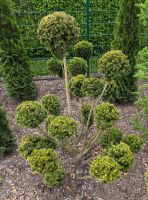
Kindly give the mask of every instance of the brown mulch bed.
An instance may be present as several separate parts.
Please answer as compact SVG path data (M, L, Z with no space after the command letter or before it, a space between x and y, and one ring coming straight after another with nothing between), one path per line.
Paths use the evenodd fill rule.
M93 180L78 180L72 181L70 188L65 181L60 187L54 189L50 189L45 186L42 181L42 177L38 174L33 174L27 162L15 151L11 155L4 158L0 161L0 196L0 200L148 200L144 178L145 169L148 164L148 147L145 145L141 152L135 155L135 160L134 167L127 173L123 174L122 179L114 183L104 185L97 182ZM18 104L17 102L8 98L3 87L2 83L0 83L0 101L3 105L7 112L9 117L11 127L14 131L17 139L18 144L23 134L30 133L35 133L35 131L18 127L15 120L15 109ZM54 93L58 95L61 99L62 107L62 114L66 114L65 95L63 82L59 80L47 81L45 80L36 82L38 89L38 100L44 95L48 93ZM135 115L137 111L134 105L117 105L118 108L121 114L121 118L117 125L120 128L127 133L139 133L133 130L130 122L130 118ZM75 98L72 102L73 111L72 112L74 117L78 119L78 115L77 113L79 105L77 100ZM2 176L4 180L1 180Z

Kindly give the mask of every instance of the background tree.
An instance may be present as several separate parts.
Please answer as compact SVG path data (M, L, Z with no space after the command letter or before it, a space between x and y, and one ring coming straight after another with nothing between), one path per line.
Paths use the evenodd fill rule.
M3 65L3 72L2 72L5 85L9 95L14 98L24 100L33 98L35 95L35 86L33 82L32 83L32 78L29 61L23 44L19 29L16 22L13 11L12 4L11 0L1 0L0 3L0 55L1 61Z

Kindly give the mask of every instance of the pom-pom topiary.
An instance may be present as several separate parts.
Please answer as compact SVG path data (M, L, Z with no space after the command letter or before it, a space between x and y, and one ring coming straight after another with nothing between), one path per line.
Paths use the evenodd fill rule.
M89 78L85 78L83 82L82 89L82 94L83 92L84 96L88 96L92 98L96 98L102 93L104 84L102 84L104 83L97 78L91 77Z
M74 47L74 52L76 56L84 58L85 60L89 60L89 59L91 55L93 50L93 46L92 43L91 43L87 41L83 41L85 40L78 42Z
M96 123L98 128L100 129L104 129L112 127L116 122L119 118L119 113L117 109L114 105L107 102L105 103L103 103L96 107L95 114L95 121Z
M115 51L111 51L104 54L99 61L99 70L103 75L104 79L108 82L107 92L106 90L105 98L113 102L121 102L121 103L125 102L129 102L134 100L134 96L133 92L134 92L133 88L130 86L134 84L132 83L131 85L130 78L131 68L129 64L129 62L126 55L123 54L122 51L117 50Z
M69 71L72 76L76 76L80 74L85 75L87 71L88 66L86 61L82 58L78 57L74 57L74 58L70 60L69 65L68 64Z
M46 131L48 131L48 126L49 126L51 122L56 116L52 115L50 115L45 119L45 123Z
M56 145L54 140L53 139L49 137L45 137L36 135L26 135L22 137L21 142L19 145L18 150L18 151L23 157L27 159L28 157L29 156L30 156L33 151L33 150L38 149L42 149L42 148L46 149L50 148L55 149Z
M104 183L111 182L115 181L120 178L121 174L120 172L120 168L118 164L117 163L114 159L108 156L98 156L100 157L96 157L92 162L90 168L90 173L91 177L92 177L99 181Z
M17 123L18 123L26 127L31 128L35 128L39 126L39 124L41 124L45 119L47 115L46 110L43 105L37 102L33 101L27 101L22 103L17 107L16 114L16 119Z
M109 130L108 128L102 136L101 134L100 143L103 148L107 148L111 146L111 145L115 145L119 143L120 143L123 138L123 134L122 131L118 130L120 129L114 128L110 128Z
M69 84L70 93L72 97L83 97L82 88L83 83L85 79L85 76L83 75L79 75L70 79Z
M143 142L141 138L139 136L135 135L125 135L123 139L123 142L127 144L127 146L128 144L132 152L137 153L141 148L143 144Z
M71 118L64 116L57 116L59 117L55 117L48 126L48 133L52 135L55 138L59 140L66 140L70 138L76 131L77 127L77 122L72 118Z
M48 94L42 97L42 103L48 112L49 113L52 115L58 115L60 114L61 106L59 97L53 94Z
M94 121L94 118L93 109L90 116L91 107L93 107L89 104L84 104L83 106L82 104L81 110L82 122L86 127L87 124L89 115L90 115L89 124L88 122L88 127L92 126L92 125Z
M48 60L48 67L50 74L54 76L58 76L59 78L63 78L63 67L62 62L56 59L56 58L52 58Z
M109 149L105 150L105 154L111 157L113 157L116 162L120 165L120 169L123 171L127 171L133 164L134 160L134 158L129 146L126 144L122 142L121 143L116 145L112 145Z

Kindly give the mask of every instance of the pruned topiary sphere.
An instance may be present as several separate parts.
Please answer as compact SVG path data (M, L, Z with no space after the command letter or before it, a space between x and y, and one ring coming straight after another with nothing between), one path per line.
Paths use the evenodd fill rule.
M48 133L52 135L55 138L59 140L66 140L68 139L76 132L77 128L77 122L72 118L64 116L57 116L59 117L55 117L48 126Z
M85 79L85 76L83 75L77 75L77 76L70 79L69 83L69 87L70 93L72 97L83 97L82 88L83 83Z
M127 171L132 166L134 161L134 157L132 151L131 151L129 146L126 144L122 142L116 145L112 145L109 149L106 149L105 154L111 157L113 157L116 162L120 165L120 169L123 171Z
M113 127L113 128L108 129L102 134L104 135L101 135L100 139L100 143L103 148L107 148L111 146L111 145L115 145L119 143L120 143L123 138L123 133L122 131L118 129Z
M46 117L48 118L45 119L45 123L46 131L48 131L48 127L53 119L57 116L54 115L50 115Z
M38 30L38 35L41 43L46 46L50 48L53 53L57 56L61 58L67 52L69 47L75 43L78 39L80 34L80 31L77 23L75 19L75 18L70 15L65 13L66 12L55 12L53 13L48 15L43 18L40 23Z
M17 123L29 128L35 128L41 124L45 119L47 115L46 109L44 107L41 103L33 101L27 101L22 103L17 107L16 112L16 119Z
M48 94L44 96L43 95L42 100L41 98L42 103L49 114L50 113L52 115L59 115L60 113L61 107L60 100L58 96L54 94Z
M128 144L132 152L137 153L142 148L143 142L141 138L139 136L135 135L131 134L133 135L125 135L123 139L123 142L127 144L127 146Z
M91 55L93 50L93 46L92 43L91 43L87 41L83 41L85 40L81 41L76 44L75 43L74 50L75 56L77 56L86 59L84 60L89 60L89 59Z
M87 126L87 122L88 124L88 128L89 127L92 126L92 125L94 121L94 114L92 109L91 115L90 113L92 106L89 104L85 104L83 105L82 106L80 112L81 112L82 120L83 125ZM88 121L88 120L89 115L90 115L89 124Z
M88 78L85 78L83 82L82 88L82 92L84 96L87 96L93 98L97 98L100 94L101 96L101 94L103 90L104 85L102 81L101 82L98 78L92 77Z
M61 61L53 57L49 59L48 62L48 67L50 75L57 76L60 78L63 78L63 65Z
M56 145L54 140L53 139L49 137L45 137L36 135L26 135L24 136L23 136L20 143L18 147L18 151L23 157L27 159L28 155L29 157L33 151L34 150L36 149L40 149L44 148L46 149L50 148L55 149Z
M99 129L104 129L112 127L117 121L119 118L119 113L117 109L114 105L107 102L106 102L104 103L103 103L97 106L95 112L95 120L96 124Z
M101 182L106 183L115 181L120 178L121 174L119 165L115 161L114 159L108 156L99 156L95 158L92 162L90 166L90 170L89 170L91 177Z
M86 61L82 58L78 57L74 57L74 58L70 60L69 65L68 64L69 71L72 76L76 76L80 74L85 75L87 71L88 66Z

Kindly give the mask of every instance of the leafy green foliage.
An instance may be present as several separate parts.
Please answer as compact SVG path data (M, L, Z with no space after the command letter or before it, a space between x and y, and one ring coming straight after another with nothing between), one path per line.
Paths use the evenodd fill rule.
M10 96L15 99L26 100L28 100L34 98L36 94L35 84L33 83L32 76L30 68L30 64L25 50L17 23L13 13L12 3L11 0L1 0L0 3L0 53L1 63L3 64L3 68L2 73L4 81L5 86L9 95Z
M60 58L63 58L63 55L67 53L68 49L74 42L78 40L80 32L77 22L76 23L75 18L63 12L54 12L54 13L44 17L41 21L38 30L38 35L40 39L40 42L48 48L50 47L51 50L53 54Z
M123 139L123 142L127 144L130 148L132 152L137 153L142 148L143 142L141 138L139 136L135 135L125 135Z
M80 74L85 75L87 71L88 66L86 61L82 58L78 57L74 57L74 58L70 60L68 67L69 71L72 76L76 76Z
M120 165L120 169L123 171L125 171L129 170L129 168L133 165L134 159L134 158L129 146L126 144L122 142L121 143L116 145L112 145L110 148L105 151L105 155L107 155L113 158L114 158L115 161Z
M69 87L70 93L72 97L83 97L82 88L83 83L85 79L85 76L83 75L77 75L77 76L70 79L69 83Z
M74 48L74 52L75 56L80 57L88 61L89 60L91 56L93 51L93 47L92 43L91 43L87 41L83 41L85 40L81 41L76 44L75 44Z
M49 137L45 137L36 135L27 135L23 136L20 143L18 147L18 151L23 157L27 159L32 153L35 149L39 150L40 149L49 149L47 148L55 149L56 145L54 140L53 139Z
M49 59L48 62L48 66L50 74L54 76L58 76L59 78L63 78L63 66L62 62L53 57Z
M51 115L47 116L47 118L45 120L46 131L48 132L48 127L53 119L57 116L54 115Z
M42 103L47 111L52 115L59 115L61 110L61 106L59 97L56 95L52 94L48 94L42 97Z
M97 106L95 112L95 120L96 124L99 129L104 129L112 127L117 121L119 118L119 113L117 109L114 105L107 102L105 103L103 103Z
M114 128L107 129L103 134L102 136L101 134L100 143L103 148L107 148L113 145L115 145L121 142L123 138L123 134L122 131L119 130L119 129L112 127Z
M99 61L99 70L103 75L103 77L108 84L107 91L106 89L106 94L104 95L105 99L109 100L109 101L122 103L129 102L133 102L134 100L134 93L135 91L133 87L133 82L131 85L131 81L133 81L133 77L132 80L130 74L132 69L127 58L122 52L122 51L117 50L115 51L110 51L104 54Z
M118 164L116 163L114 159L108 156L98 156L100 157L96 157L92 162L90 166L90 175L97 180L101 182L106 183L115 181L120 178L121 174L120 172L120 168Z
M43 105L38 102L32 101L27 101L22 103L17 107L16 112L16 119L17 123L18 123L26 127L31 128L35 128L41 124L45 119L47 115L46 109L45 109Z
M59 140L60 140L64 141L68 139L75 133L77 128L77 124L75 120L72 118L71 118L64 116L57 116L59 117L55 117L48 126L48 132L50 136L50 133L53 137Z
M145 26L147 26L148 24L148 0L145 0L144 3L139 4L138 6L140 9L141 13L139 15L140 19Z
M6 113L1 105L0 106L0 157L2 157L8 154L12 151L16 144L16 142L15 138L12 134L11 129L10 130L7 118Z
M92 106L89 104L85 104L83 105L82 106L80 112L81 110L82 122L86 127L88 121L89 115L91 116L90 117L88 127L91 127L93 125L94 121L94 114L92 110L91 115L90 114L91 108Z

